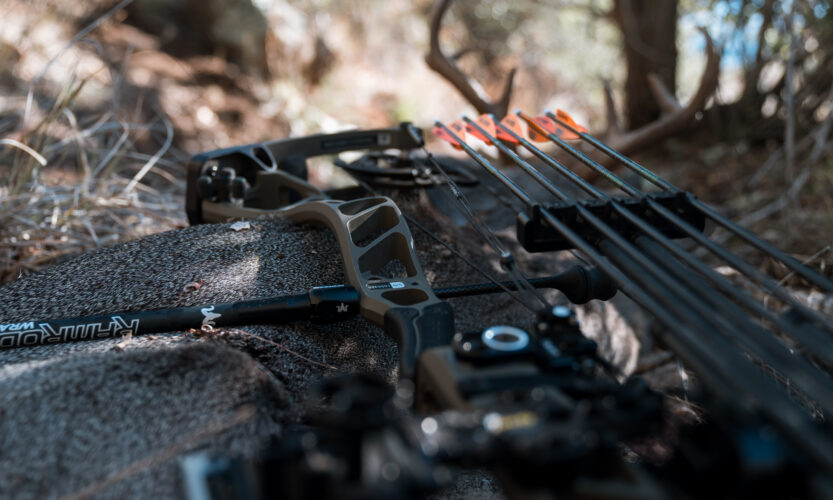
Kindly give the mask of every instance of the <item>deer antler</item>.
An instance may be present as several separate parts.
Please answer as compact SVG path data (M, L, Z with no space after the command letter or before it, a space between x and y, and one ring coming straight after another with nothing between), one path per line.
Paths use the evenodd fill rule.
M652 143L677 133L686 127L697 114L703 110L717 87L720 71L720 55L707 31L701 28L701 32L705 38L706 42L707 61L697 91L686 106L681 106L674 96L673 92L666 87L656 75L649 75L648 78L651 89L661 110L666 114L657 120L638 129L623 133L617 133L615 127L611 127L612 136L608 138L609 146L626 155L634 152ZM608 99L608 116L615 116L612 106L612 99Z
M608 145L624 154L631 154L655 142L680 132L702 111L717 87L720 71L720 55L707 31L700 28L706 42L707 61L696 92L686 106L682 106L676 99L672 90L668 89L656 75L649 75L648 80L655 98L664 114L657 120L638 129L626 132L620 132L610 87L605 88L608 120ZM448 9L452 0L439 0L434 6L430 23L430 51L425 57L425 61L429 67L450 82L479 113L491 113L497 117L503 117L508 109L516 69L512 69L507 77L501 97L495 102L490 102L481 89L466 76L457 66L454 59L443 53L439 41L439 33L443 17Z
M430 51L425 57L425 61L429 68L441 75L459 91L467 101L471 103L479 113L491 113L497 117L503 117L507 112L511 95L516 68L511 69L504 85L503 91L499 99L495 102L490 102L481 89L476 88L469 79L457 66L455 62L443 53L439 41L439 33L443 17L451 3L451 0L441 0L435 4L430 24Z

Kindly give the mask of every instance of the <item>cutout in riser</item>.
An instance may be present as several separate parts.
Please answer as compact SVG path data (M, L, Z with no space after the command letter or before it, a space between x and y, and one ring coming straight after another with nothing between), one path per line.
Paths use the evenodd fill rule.
M361 275L365 277L376 275L383 275L382 271L388 268L391 261L398 261L404 268L407 274L405 277L411 277L417 274L416 267L412 259L411 249L404 234L397 232L393 232L370 248L358 259L358 265ZM400 267L398 264L392 267Z
M383 234L399 224L400 220L396 211L392 206L386 205L353 219L348 222L348 229L354 244L360 247L366 247Z
M401 306L407 306L423 302L428 300L428 295L423 291L419 289L402 289L398 290L391 290L382 294L382 297L387 300Z
M405 280L411 276L409 276L407 267L403 262L398 259L390 259L385 265L378 269L374 275L370 277L370 280L375 281Z
M381 204L385 202L385 198L366 198L340 204L339 206L339 211L348 216L357 214L374 206Z
M265 166L271 168L275 167L275 163L271 155L267 151L263 146L259 146L254 148L252 152L255 158L261 162Z

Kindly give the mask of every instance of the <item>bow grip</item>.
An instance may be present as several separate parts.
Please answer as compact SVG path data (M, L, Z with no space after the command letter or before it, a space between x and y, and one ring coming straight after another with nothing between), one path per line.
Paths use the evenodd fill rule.
M400 357L400 375L409 377L413 376L417 359L422 352L429 348L449 345L454 335L453 310L447 302L442 301L420 309L411 307L398 307L388 310L384 317L384 330L398 345Z
M400 377L413 377L417 360L422 352L429 348L450 344L454 334L453 312L450 305L435 296L423 273L415 253L412 235L397 206L388 197L372 197L348 201L328 200L305 201L285 208L279 212L296 223L308 223L326 226L335 234L342 256L346 281L360 292L360 312L365 319L382 328L398 344L400 359Z

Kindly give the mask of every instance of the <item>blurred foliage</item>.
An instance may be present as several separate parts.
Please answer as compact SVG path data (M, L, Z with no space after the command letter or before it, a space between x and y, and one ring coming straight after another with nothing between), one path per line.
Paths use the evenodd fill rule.
M58 0L5 0L0 6L5 21L0 27L0 138L15 139L39 151L49 162L43 168L19 149L4 144L0 151L0 196L28 196L55 183L76 183L98 201L119 190L159 152L159 159L138 187L144 204L160 189L160 200L168 196L167 181L160 188L159 175L173 173L190 153L247 142L355 127L382 126L402 119L425 125L438 117L454 117L473 111L450 84L426 68L423 59L428 47L428 18L433 0L251 0L266 20L262 37L247 37L250 26L230 26L221 22L239 18L223 10L213 26L224 34L192 54L169 50L165 33L155 35L130 22L131 12L121 12L71 43L77 34L115 3L109 0L69 3ZM723 69L719 91L700 121L683 140L670 141L644 154L660 172L737 215L764 209L799 179L799 207L828 213L814 224L830 229L831 167L829 134L821 128L833 117L833 68L833 23L829 0L680 0L678 40L678 95L683 103L696 86L703 63L703 41L696 28L704 25L724 50ZM534 111L563 108L595 132L604 128L605 108L602 80L610 81L620 108L625 70L621 53L622 35L610 14L614 0L456 0L443 23L440 39L448 54L457 54L459 66L491 96L496 96L510 68L519 68L510 107ZM241 69L240 54L259 52L232 49L250 43L265 43L269 73L260 77ZM792 169L787 168L786 131L789 95L796 125ZM790 60L790 25L794 36L792 93L787 92L786 69ZM52 213L24 215L31 225L52 217ZM96 175L88 176L84 164L105 165ZM68 102L67 91L83 81L83 88ZM233 5L243 0L211 0L210 5ZM174 132L171 145L167 143L166 119ZM59 215L74 216L74 208L67 208ZM767 192L746 197L750 189ZM68 227L85 227L80 219ZM771 222L771 212L758 223ZM188 0L193 9L203 4ZM816 241L826 232L815 231ZM214 36L207 29L200 37Z
M510 37L521 29L530 19L534 15L531 9L518 8L517 2L499 0L490 2L479 2L473 6L464 2L458 2L453 5L452 13L467 29L463 31L460 43L461 49L457 52L457 57L466 52L471 52L480 64L488 66L494 63L498 57L513 54L509 42Z

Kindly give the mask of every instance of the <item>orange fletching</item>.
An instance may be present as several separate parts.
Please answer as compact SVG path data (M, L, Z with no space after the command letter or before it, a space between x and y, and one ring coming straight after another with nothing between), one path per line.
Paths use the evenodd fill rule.
M543 129L561 139L566 140L570 140L579 139L578 135L561 126L557 125L553 120L546 116L534 117L533 121ZM530 127L529 138L536 142L544 142L547 140L547 136L541 133L533 127Z
M555 123L546 116L532 118L533 123L544 129L546 132L555 133L556 127ZM535 126L530 126L528 129L528 135L529 139L535 142L547 142L547 135L538 130Z
M439 126L437 126L432 129L432 133L438 138L447 142L457 149L462 149L462 148L458 141L453 138L446 130Z
M461 141L465 142L467 141L466 124L461 120L457 120L448 125L448 126L453 132Z
M521 125L518 119L511 115L507 115L501 120L500 124L513 132L520 137L524 137L524 133ZM501 127L496 127L497 136L496 137L501 140L515 144L519 144L519 141Z
M494 138L496 134L495 129L495 125L491 117L487 114L482 114L476 121L477 125L481 128L488 134ZM487 144L491 145L492 143L488 137L471 124L466 124L466 132L481 140Z
M567 113L560 109L556 110L556 117L560 120L568 124L577 130L583 133L587 132L586 128L582 126L577 124ZM578 139L578 136L574 137Z

